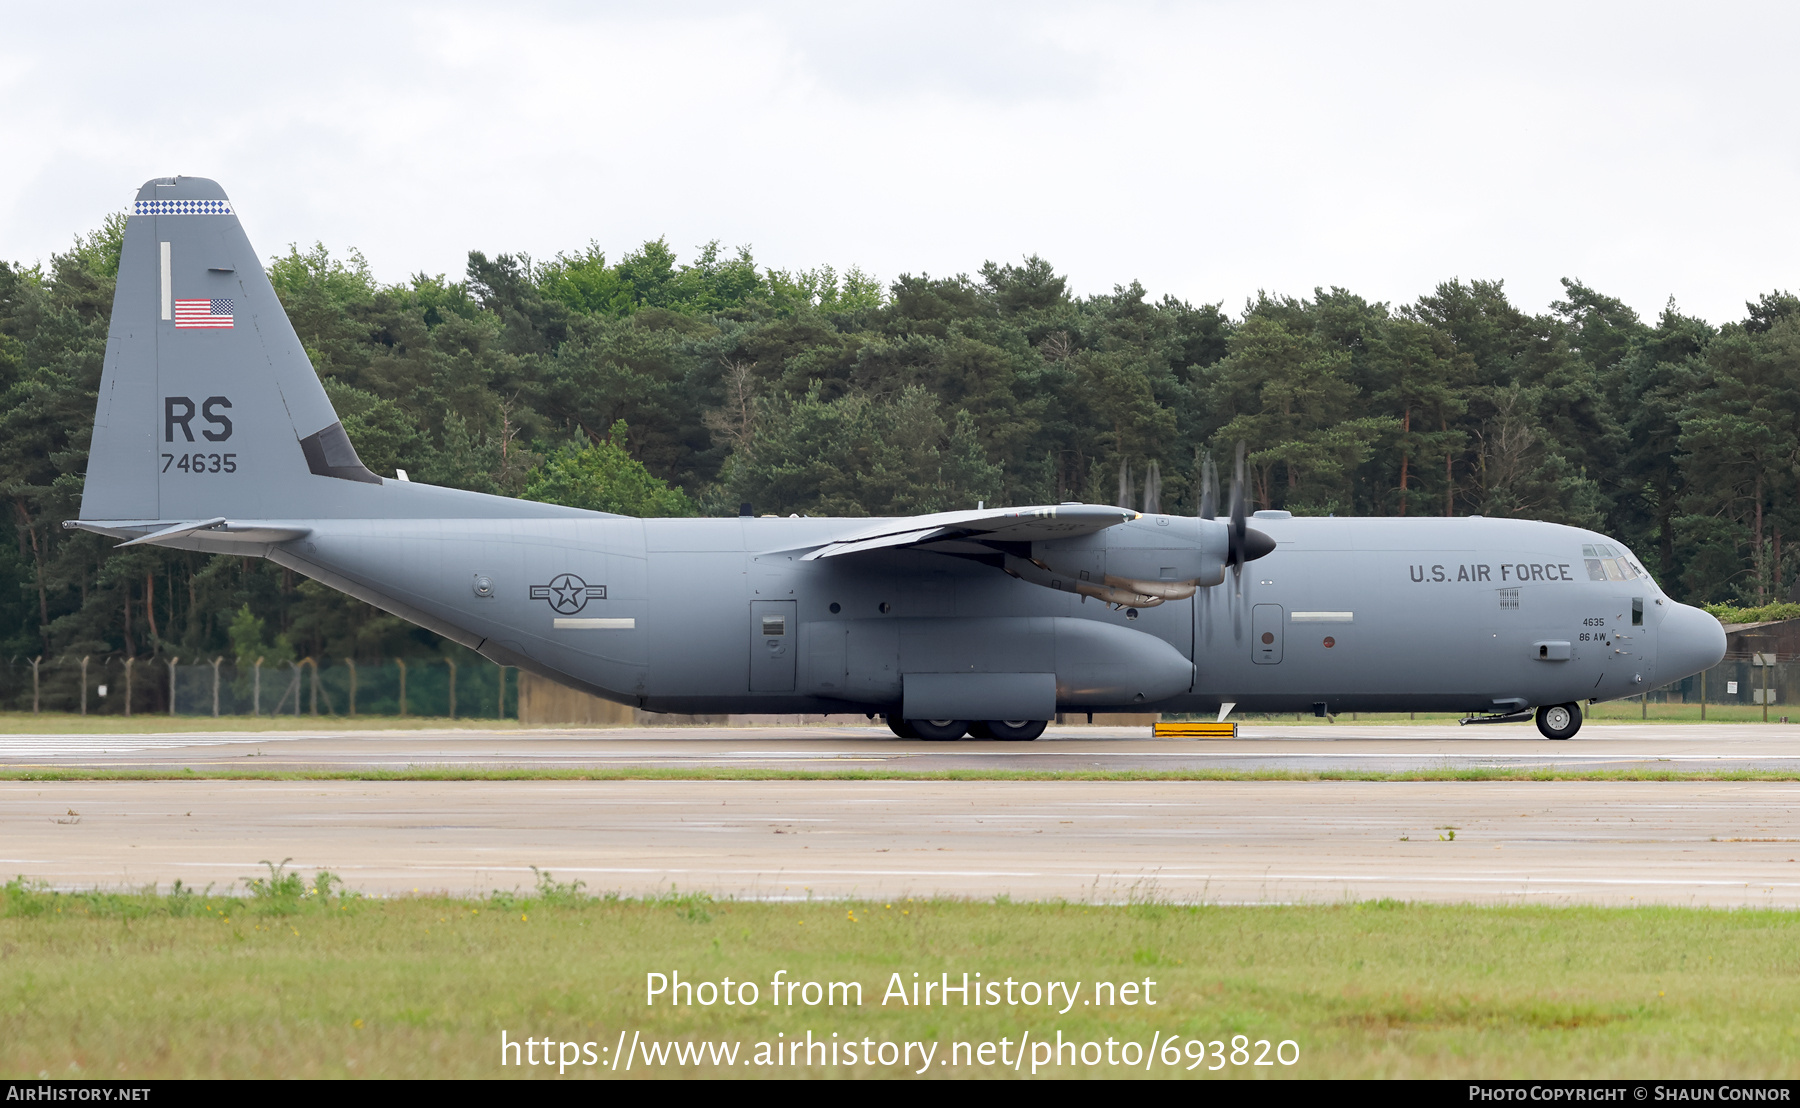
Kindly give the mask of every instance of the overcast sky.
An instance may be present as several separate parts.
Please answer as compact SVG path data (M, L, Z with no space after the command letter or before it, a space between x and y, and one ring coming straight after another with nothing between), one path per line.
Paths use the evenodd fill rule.
M189 173L220 180L265 258L294 242L361 248L383 281L422 270L460 276L468 249L549 255L597 241L610 257L661 235L686 259L707 239L752 246L760 262L787 269L856 263L875 274L974 272L984 260L1043 254L1085 294L1138 278L1153 292L1237 309L1260 288L1297 295L1338 284L1372 299L1407 302L1451 277L1502 278L1518 303L1542 311L1571 275L1654 317L1668 299L1715 322L1742 317L1744 299L1800 284L1800 128L1793 123L1800 5L1711 3L987 3L382 4L224 5L0 3L0 258L39 261L123 205L147 177Z

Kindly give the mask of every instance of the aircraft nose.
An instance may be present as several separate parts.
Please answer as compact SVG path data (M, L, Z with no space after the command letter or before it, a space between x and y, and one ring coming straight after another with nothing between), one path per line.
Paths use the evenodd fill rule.
M1726 637L1722 626L1717 619L1704 611L1688 605L1676 604L1660 626L1658 638L1659 681L1666 682L1682 679L1717 665L1722 661L1726 648Z

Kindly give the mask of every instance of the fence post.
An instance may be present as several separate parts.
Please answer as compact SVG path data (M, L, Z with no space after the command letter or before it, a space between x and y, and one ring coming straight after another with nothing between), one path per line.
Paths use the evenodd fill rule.
M222 656L217 656L212 661L211 665L213 670L212 697L212 714L216 719L220 714L220 665L222 661Z
M1762 703L1762 722L1768 722L1769 710L1769 674L1775 656L1772 652L1761 657L1762 681L1763 688Z
M453 660L445 659L448 669L449 678L448 685L448 697L449 719L454 720L456 716L456 664Z
M132 713L133 675L135 656L125 658L125 683L126 687L125 706L125 714L128 718Z
M39 667L43 656L39 655L32 660L33 681L33 714L39 714L40 694Z
M261 682L260 671L264 661L264 656L258 656L255 660L253 667L253 716L260 717L260 688Z
M356 713L357 673L354 658L346 659L349 676L349 685L348 714L353 717Z
M87 695L88 685L87 676L89 656L84 656L80 662L81 682L81 705L80 714L84 716L87 714Z
M169 670L169 709L168 714L172 717L176 715L177 667L179 660L179 656L174 656L167 660L166 664Z
M316 660L309 657L307 662L311 671L310 686L310 714L314 717L318 716L319 681L318 664Z
M404 658L396 658L399 676L399 714L403 719L407 714L407 700L406 689L407 667Z

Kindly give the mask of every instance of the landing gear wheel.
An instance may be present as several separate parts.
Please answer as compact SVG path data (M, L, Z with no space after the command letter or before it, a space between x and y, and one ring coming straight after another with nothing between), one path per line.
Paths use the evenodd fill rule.
M904 739L916 739L920 737L906 721L897 716L889 715L884 717L884 720L891 731L898 737Z
M1553 706L1542 706L1536 709L1535 725L1548 740L1567 740L1577 733L1581 726L1582 716L1579 705L1575 703Z
M968 730L971 722L964 720L906 720L906 724L920 739L945 741L960 739Z
M1046 729L1048 721L1040 720L997 720L984 722L976 725L987 732L987 737L1000 740L1013 741L1029 741L1037 739Z

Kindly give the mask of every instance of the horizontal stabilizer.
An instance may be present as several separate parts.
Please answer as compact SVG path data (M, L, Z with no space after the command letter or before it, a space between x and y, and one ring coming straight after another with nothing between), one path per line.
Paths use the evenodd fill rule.
M196 521L148 521L126 520L100 521L78 520L65 522L65 528L84 530L109 537L126 539L119 548L141 545L157 545L193 549L192 538L208 539L208 548L220 544L230 547L262 547L301 538L311 533L311 528L267 521L232 521L220 516L212 519Z
M215 527L227 522L223 516L195 523L177 523L129 540L120 544L119 549L143 544L153 544L156 540L188 535L198 531Z

